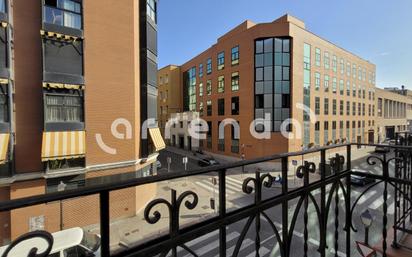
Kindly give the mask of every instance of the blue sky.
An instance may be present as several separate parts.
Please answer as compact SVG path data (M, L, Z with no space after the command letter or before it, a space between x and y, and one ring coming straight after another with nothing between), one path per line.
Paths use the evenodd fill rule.
M181 64L197 55L215 43L217 38L247 19L257 22L269 22L287 13L302 19L306 24L306 28L316 34L376 64L377 68L377 87L405 85L412 90L412 0L398 0L394 1L382 0L346 0L342 1L324 0L159 0L158 20L159 68L169 64Z

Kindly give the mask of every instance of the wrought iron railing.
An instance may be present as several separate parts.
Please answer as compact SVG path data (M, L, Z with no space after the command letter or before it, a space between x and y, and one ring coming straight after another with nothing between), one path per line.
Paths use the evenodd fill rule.
M188 172L175 172L149 177L128 179L90 186L77 190L67 191L8 201L0 203L0 212L56 201L99 194L99 207L100 215L101 257L114 256L202 256L189 243L204 235L218 231L218 256L241 256L242 245L247 237L253 237L254 256L259 256L263 243L261 230L270 231L279 254L271 248L271 256L330 256L355 256L356 242L363 238L354 216L361 201L373 188L381 186L382 192L381 229L381 255L386 256L391 243L393 247L402 246L400 242L400 233L411 233L409 220L412 209L411 201L412 197L412 146L404 145L385 146L392 150L382 154L368 153L364 161L371 167L380 167L376 173L365 173L352 169L352 155L355 147L382 147L382 145L360 144L343 144L292 153L285 153L267 157L210 167ZM156 224L164 217L169 220L168 234L160 235L124 250L110 253L110 208L109 193L117 190L176 179L206 174L217 171L218 196L217 215L204 220L181 226L180 219L182 207L191 210L198 206L199 198L197 190L188 190L178 194L175 189L170 189L170 200L161 198L152 200L144 209L144 220L150 224ZM280 161L280 171L281 176L280 193L266 198L265 192L270 192L275 179L270 173L255 172L255 176L244 178L242 191L237 194L252 195L254 199L252 204L229 210L226 205L227 201L227 170L273 161ZM30 256L47 256L53 243L53 238L48 232L41 231L27 233L14 241L0 257L8 257L7 252L29 238L40 237L48 242L49 248L44 253L34 254L37 250L34 245ZM229 252L227 244L227 227L238 222L242 222L236 242ZM353 176L367 178L375 181L363 188L359 194L352 195ZM297 186L289 187L295 178L290 177L291 160L298 158L306 159L296 169L295 176L302 182ZM391 225L388 212L388 192L392 187L395 191L395 208ZM315 213L316 229L309 227L310 220L309 209ZM297 223L301 223L302 242L296 242ZM165 205L168 213L160 213L158 205ZM388 238L388 231L392 226L394 231L393 240ZM281 223L274 221L275 216L281 216ZM292 200L296 202L296 207L290 210ZM309 237L312 233L317 237L316 242ZM333 153L332 159L326 157Z

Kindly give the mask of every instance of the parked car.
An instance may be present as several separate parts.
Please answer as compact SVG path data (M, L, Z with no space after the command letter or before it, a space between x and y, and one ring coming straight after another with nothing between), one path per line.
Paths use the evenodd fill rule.
M383 146L379 146L375 147L375 152L378 153L386 153L390 152L390 148L389 145L394 145L396 141L395 140L385 139L384 141L380 143Z
M204 153L202 149L198 149L192 153L194 154L192 155L196 156L198 154L203 155Z
M209 158L204 158L198 161L198 165L202 167L206 167L210 166L219 165L219 162L213 158L211 157Z
M101 244L100 236L96 234L89 233L78 227L57 232L52 234L54 242L50 253L48 257L99 257L101 256L100 244ZM12 249L9 256L27 256L27 253L35 246L40 246L44 245L44 240L40 238L34 238L30 240L30 244L26 244L22 243L17 248ZM0 256L5 252L9 245L0 247Z
M373 178L368 177L365 175L356 175L352 174L351 177L351 184L358 186L364 186L375 182L376 180ZM359 172L366 173L370 173L370 172L362 170L356 169L352 169L353 172Z

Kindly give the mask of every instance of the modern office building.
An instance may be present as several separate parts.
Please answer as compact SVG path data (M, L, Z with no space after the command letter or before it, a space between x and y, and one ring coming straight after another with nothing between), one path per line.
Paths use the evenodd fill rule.
M0 0L0 11L0 45L1 109L0 114L1 146L0 197L1 201L85 186L94 178L131 172L143 176L150 171L164 143L156 126L157 111L157 49L156 0L140 1L135 0L123 1L104 0L98 1L66 0L15 0L11 3L6 0ZM45 229L51 232L76 226L84 226L99 223L99 212L87 207L98 204L98 197L90 196L60 203L51 203L0 214L0 243L5 243L28 231L39 229ZM145 187L120 190L111 195L111 218L134 216L156 191L155 186L149 185Z
M161 131L163 136L164 135L166 123L173 113L177 113L182 112L182 95L179 93L183 91L182 90L181 76L180 67L175 65L168 65L158 71L158 107L157 111L158 115L158 124ZM167 141L169 139L164 139Z
M396 133L400 132L411 131L409 126L412 119L412 98L408 94L408 90L402 88L401 90L394 88L387 88L383 89L377 88L377 104L377 115L376 119L378 128L378 142L382 142L387 139L395 139Z
M375 65L336 45L314 34L306 29L304 22L288 14L272 22L257 24L247 20L218 39L217 43L181 66L183 91L182 102L183 111L196 111L208 122L210 129L207 140L204 144L204 150L219 154L237 157L244 155L246 159L264 156L269 154L300 150L304 148L347 141L358 142L375 142L376 125L374 120L375 112ZM234 119L240 126L240 139L236 138L233 127L225 126L225 139L218 139L218 128L221 121L227 118ZM250 128L258 132L269 131L270 139L259 139L252 135ZM254 119L265 118L265 113L269 121L265 127L259 122L253 125ZM281 130L282 126L294 136L287 138L282 135ZM310 115L301 105L309 106L315 115ZM289 126L285 121L293 118L294 124Z

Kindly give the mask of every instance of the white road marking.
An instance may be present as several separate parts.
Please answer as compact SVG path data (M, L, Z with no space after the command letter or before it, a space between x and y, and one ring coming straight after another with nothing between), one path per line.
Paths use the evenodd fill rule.
M219 232L219 230L216 230L212 232L197 238L193 240L186 243L184 244L189 247L190 247L197 244L210 238L217 235ZM178 252L182 251L183 249L180 247L179 246Z
M379 199L375 199L373 203L368 206L368 208L375 210L379 208L383 205L384 201L382 197L377 198Z
M277 255L277 254L279 250L279 244L276 244L275 246L270 253L270 257L275 257L280 255L281 254ZM252 256L248 255L248 257L252 257L253 255ZM264 254L261 254L262 257ZM266 249L265 247L264 249Z
M268 248L262 247L259 250L259 255L263 257L264 256L265 256L269 253L271 252L267 249ZM256 254L254 250L253 252L247 255L246 257L252 257L256 256Z
M214 250L219 247L219 240L215 240L209 244L205 245L202 247L194 251L198 256L202 256L211 251ZM236 232L233 232L228 235L227 234L226 241L228 242L239 236L240 234ZM190 254L188 254L183 257L188 257L193 256Z
M390 215L394 215L395 209L395 201L391 202L393 203L388 207L388 214Z
M254 245L255 242L248 238L246 238L242 243L240 249L239 248L239 253L246 248L250 246ZM233 253L235 249L236 245L235 243L232 247L228 248L226 252L227 252L227 256L231 256ZM219 253L218 255L215 255L215 257L219 257Z
M226 185L226 191L229 192L233 192L233 193L237 191L238 191L238 189L234 187L227 184ZM214 187L216 187L217 190L220 187L217 185L213 185L213 183L208 180L202 180L202 182L207 184L208 185L213 188Z
M241 186L243 185L243 182L228 176L226 178L227 181L232 181L232 182L237 184Z
M216 195L220 194L219 193L219 189L218 188L214 189L213 186L214 185L210 186L207 185L203 182L196 181L195 184L211 192L212 194L215 189ZM226 192L230 194L233 194L236 193L230 190L226 190Z
M370 191L366 193L366 194L362 196L360 200L359 200L357 204L360 205L364 203L376 194L378 192L375 190L371 191Z

